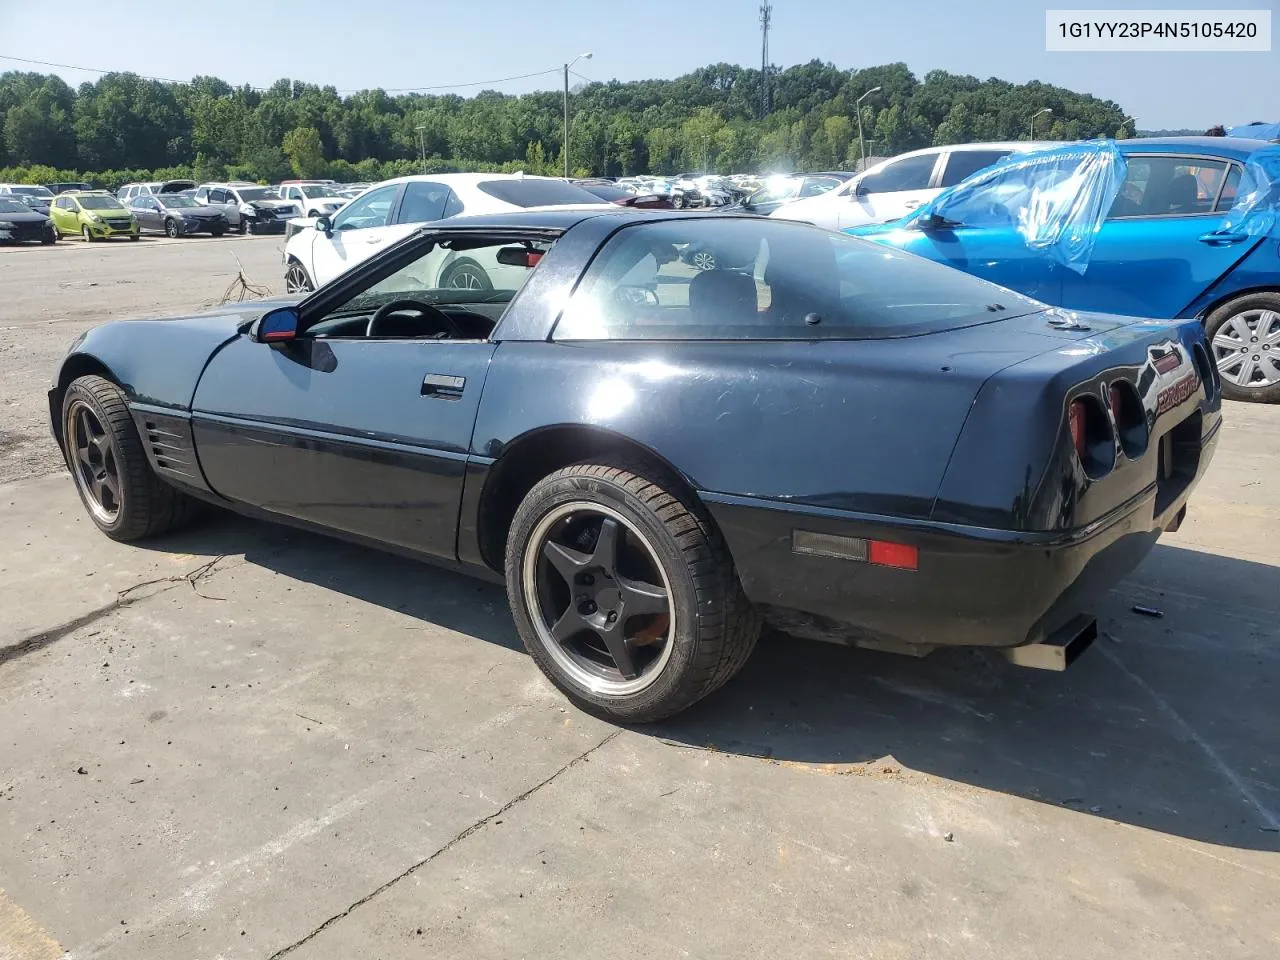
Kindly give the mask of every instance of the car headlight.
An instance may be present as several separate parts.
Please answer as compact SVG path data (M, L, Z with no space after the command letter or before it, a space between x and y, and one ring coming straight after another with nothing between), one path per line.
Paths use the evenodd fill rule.
M16 229L16 223L9 221L0 221L0 230L11 230Z
M95 223L102 223L102 218L98 214L90 212L86 215L88 220Z

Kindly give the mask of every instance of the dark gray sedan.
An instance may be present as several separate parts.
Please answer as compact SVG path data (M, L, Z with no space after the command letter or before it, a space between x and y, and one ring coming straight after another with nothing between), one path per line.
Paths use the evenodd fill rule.
M172 238L199 233L208 233L216 237L223 235L229 228L228 220L222 212L200 204L191 197L174 194L140 195L130 200L130 208L135 215L142 231L152 230L162 232Z

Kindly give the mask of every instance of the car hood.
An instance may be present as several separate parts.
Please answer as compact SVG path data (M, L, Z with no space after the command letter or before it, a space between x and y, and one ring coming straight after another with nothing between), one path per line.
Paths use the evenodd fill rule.
M0 221L18 223L23 223L42 222L48 220L47 216L34 210L23 210L25 211L9 213L0 212Z

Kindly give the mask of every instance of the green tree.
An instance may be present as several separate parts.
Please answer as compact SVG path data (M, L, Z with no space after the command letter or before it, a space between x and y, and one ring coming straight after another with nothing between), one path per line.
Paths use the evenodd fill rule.
M292 130L284 136L282 146L283 152L288 158L293 172L297 178L304 179L319 178L326 170L326 162L319 132L313 127L299 127Z

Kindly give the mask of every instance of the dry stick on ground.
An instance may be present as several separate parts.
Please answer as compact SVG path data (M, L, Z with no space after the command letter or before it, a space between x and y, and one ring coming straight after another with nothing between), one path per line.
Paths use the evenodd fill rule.
M247 299L258 299L269 296L272 292L268 287L251 283L247 278L244 271L243 265L235 253L231 252L232 257L236 262L239 269L236 277L231 283L217 304L223 305L233 301L242 302Z

